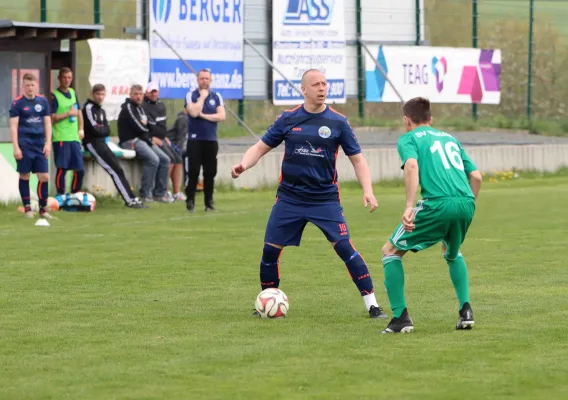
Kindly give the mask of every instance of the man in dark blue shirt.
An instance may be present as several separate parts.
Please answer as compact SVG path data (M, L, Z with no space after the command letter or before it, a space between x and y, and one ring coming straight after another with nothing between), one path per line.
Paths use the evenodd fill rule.
M13 101L10 111L10 130L17 167L19 174L19 189L25 211L24 215L28 218L34 217L30 204L30 188L29 183L30 173L36 173L38 177L37 193L39 198L40 216L47 219L52 218L46 210L48 195L48 189L49 173L48 160L51 150L51 141L52 133L49 104L44 97L37 95L37 78L32 74L25 74L23 78L24 94Z
M217 171L217 155L218 151L217 130L217 123L225 120L225 111L222 96L218 93L210 90L211 74L209 70L200 70L197 76L198 89L187 94L185 107L189 115L189 131L187 145L187 155L188 159L186 172L187 178L186 182L187 210L193 213L195 208L195 194L201 167L203 165L203 175L205 211L216 211L213 203L214 181Z
M340 201L336 162L340 146L352 163L363 190L364 206L370 205L371 213L378 205L373 192L369 168L346 117L325 104L328 88L325 76L319 70L307 70L302 77L302 90L304 97L304 104L283 112L260 140L245 153L241 163L232 167L232 178L238 178L245 170L252 168L265 154L285 141L285 149L276 203L273 207L266 229L262 259L260 265L261 290L279 287L279 257L284 246L299 246L304 228L309 221L320 228L338 255L345 263L354 282L359 290L371 318L388 318L376 301L373 283L365 262L352 244Z

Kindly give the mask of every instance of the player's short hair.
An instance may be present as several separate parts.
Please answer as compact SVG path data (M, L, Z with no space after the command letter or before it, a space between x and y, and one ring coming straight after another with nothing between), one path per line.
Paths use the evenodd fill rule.
M33 81L33 82L37 81L37 77L34 75L30 73L25 73L22 79L24 81Z
M204 68L200 70L199 70L197 74L198 77L202 72L207 73L211 76L211 70L208 68Z
M135 84L131 86L130 90L131 94L133 91L143 91L143 90L142 86L138 84Z
M68 67L63 67L59 70L58 74L58 78L61 78L64 74L71 73L72 73L72 69Z
M415 124L426 123L430 121L431 117L430 102L428 99L421 97L417 97L407 101L403 107L403 111L404 115L408 118Z
M104 85L99 83L100 84L95 84L92 88L92 94L104 91L106 91L106 89Z

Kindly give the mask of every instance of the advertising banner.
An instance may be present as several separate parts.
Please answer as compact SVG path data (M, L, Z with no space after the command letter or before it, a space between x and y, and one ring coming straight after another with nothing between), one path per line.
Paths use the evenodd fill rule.
M117 119L122 104L129 95L130 85L139 84L145 89L147 85L149 76L149 47L147 41L135 40L105 39L88 39L91 52L91 68L89 76L89 82L91 87L96 84L103 84L106 88L106 95L104 106L108 119L113 120Z
M161 98L182 99L186 97L187 92L197 88L196 77L158 35L153 30L158 32L176 52L196 70L210 69L212 77L211 88L226 99L243 99L243 0L149 0L149 11L151 70L151 80L159 84Z
M272 60L276 68L289 80L299 88L302 74L309 69L318 69L324 73L328 82L328 103L345 103L346 99L345 77L346 73L345 42L345 23L344 0L273 0L273 55ZM273 104L278 105L291 105L303 103L303 96L297 91L277 72L273 69Z
M428 98L432 103L459 103L500 104L501 50L495 49L455 48L416 46L376 46L367 46L404 100L420 96ZM366 100L370 102L400 102L399 98L371 57L366 53L365 58Z

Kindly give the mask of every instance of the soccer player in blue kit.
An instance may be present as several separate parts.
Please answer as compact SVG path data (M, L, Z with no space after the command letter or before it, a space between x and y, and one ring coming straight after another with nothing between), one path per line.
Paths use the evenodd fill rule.
M34 218L30 205L30 172L37 174L39 180L37 190L39 201L39 210L41 218L52 219L46 210L48 195L48 185L49 177L48 160L51 150L51 141L52 131L49 105L47 99L37 94L37 78L31 74L24 74L23 79L24 94L13 100L10 111L10 130L13 146L14 156L17 162L17 170L19 174L19 189L27 218Z
M260 268L260 281L262 290L269 288L278 288L280 283L279 258L285 246L299 246L304 228L309 221L317 226L324 234L346 266L363 299L370 318L388 318L377 302L371 277L365 261L352 244L340 201L336 165L339 146L350 160L363 189L363 199L365 207L369 204L371 213L379 206L373 192L369 168L347 118L325 104L328 89L325 75L318 70L310 69L303 74L301 84L305 104L283 112L258 142L247 150L240 163L232 167L232 177L236 179L245 171L253 167L266 154L285 141L285 151L276 201L267 224Z

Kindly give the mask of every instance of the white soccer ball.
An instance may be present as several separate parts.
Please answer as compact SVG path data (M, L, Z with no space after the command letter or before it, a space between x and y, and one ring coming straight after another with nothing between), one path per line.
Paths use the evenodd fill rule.
M282 318L287 315L289 308L289 302L285 293L279 289L275 288L269 288L264 290L257 296L255 304L256 311L259 313L262 318Z

